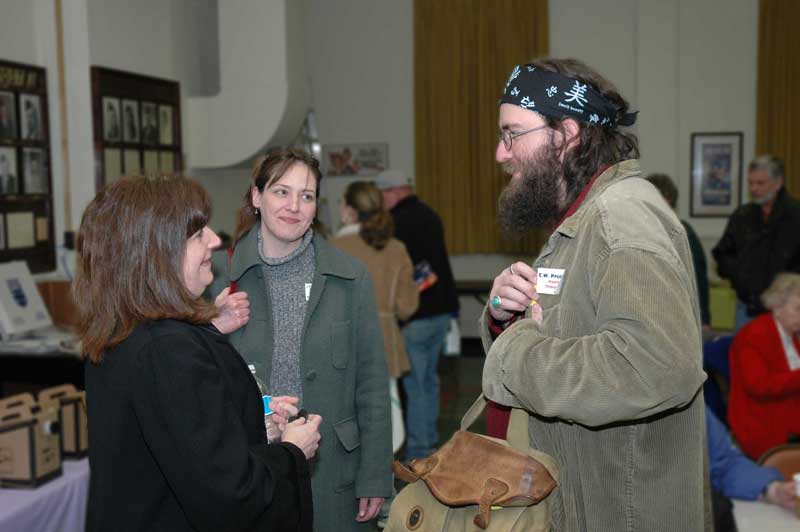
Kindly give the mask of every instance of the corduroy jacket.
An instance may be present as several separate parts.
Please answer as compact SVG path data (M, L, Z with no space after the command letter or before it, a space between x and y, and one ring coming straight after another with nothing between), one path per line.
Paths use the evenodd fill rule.
M597 178L580 207L556 228L534 263L534 268L564 268L560 291L557 295L539 295L544 320L520 319L492 340L488 327L488 309L481 316L480 328L487 357L483 374L484 395L500 404L523 408L530 412L530 445L555 457L561 469L560 485L552 494L554 530L571 532L594 531L698 531L711 528L704 413L700 318L690 249L680 221L652 185L640 178L639 161L627 160L609 168Z

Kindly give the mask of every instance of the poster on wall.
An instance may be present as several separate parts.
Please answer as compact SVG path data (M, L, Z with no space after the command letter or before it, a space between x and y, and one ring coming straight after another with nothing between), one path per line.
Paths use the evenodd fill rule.
M322 150L321 170L324 176L375 176L382 171L388 168L388 143L358 143L351 144L323 145Z
M13 139L17 137L17 120L14 93L6 91L0 91L0 140Z
M19 187L17 159L17 151L15 147L2 147L0 150L0 194L7 195L14 195L19 193Z
M691 217L728 217L741 204L742 133L692 133L691 160Z

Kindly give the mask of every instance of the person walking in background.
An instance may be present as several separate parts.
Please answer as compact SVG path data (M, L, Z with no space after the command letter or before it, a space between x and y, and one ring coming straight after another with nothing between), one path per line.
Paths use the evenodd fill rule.
M701 316L704 332L710 332L711 319L709 305L709 287L706 257L700 239L691 225L685 220L680 220L686 232L692 256ZM678 190L673 181L668 175L661 173L647 175L646 179L656 187L673 210L677 209Z
M420 293L420 307L401 328L411 366L409 373L401 378L406 397L406 446L405 457L407 461L428 456L433 452L438 441L439 387L438 363L451 318L458 314L459 302L445 243L443 226L438 214L414 194L408 178L402 171L389 169L381 172L374 183L382 191L385 209L391 212L395 227L395 237L405 245L414 265L414 278Z
M238 353L211 323L219 316L216 306L200 297L212 278L210 256L220 240L207 225L210 215L210 199L201 185L182 177L133 177L120 180L101 190L84 211L77 241L77 268L72 290L79 314L78 331L87 362L85 372L89 426L90 484L86 531L194 531L198 530L311 532L309 461L315 454L319 440L319 416L312 415L285 425L280 444L267 444L262 400L256 383Z
M404 341L398 325L398 320L406 320L417 310L419 303L419 294L413 278L413 266L403 243L393 237L394 225L391 215L383 209L383 200L381 192L371 182L359 181L350 184L346 189L340 211L342 227L330 243L366 264L374 283L389 372L391 380L390 395L392 405L393 447L396 452L402 444L404 431L399 395L397 391L397 379L409 371L410 367Z
M498 214L501 228L512 236L538 227L552 232L533 265L516 261L496 276L479 327L487 355L483 370L483 393L491 401L528 412L530 446L554 457L560 469L559 487L547 499L552 512L552 529L565 532L600 531L701 531L710 511L705 441L701 328L690 248L679 220L652 185L641 179L637 136L621 127L634 125L636 117L619 91L603 76L578 60L543 58L514 68L500 97L496 159L511 179L500 195Z
M779 272L800 272L800 203L787 192L784 186L784 162L774 155L763 155L754 159L748 166L748 186L751 202L741 206L730 216L722 237L712 251L720 276L729 280L737 295L736 314L736 331L750 320L767 311L759 298Z
M387 363L372 281L367 267L316 235L311 227L317 211L320 174L318 161L301 150L279 148L258 159L239 211L232 252L214 254L214 271L219 273L209 291L214 298L221 293L221 304L240 293L246 293L249 304L249 320L230 334L231 342L267 385L272 395L298 396L303 409L323 415L321 446L313 466L312 485L315 532L340 532L366 530L392 489L391 464L391 425Z

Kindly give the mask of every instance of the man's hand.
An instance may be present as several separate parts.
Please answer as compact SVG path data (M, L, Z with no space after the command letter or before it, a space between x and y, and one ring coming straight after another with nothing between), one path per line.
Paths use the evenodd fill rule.
M797 504L797 498L795 494L795 487L793 481L773 481L768 487L764 497L767 502L778 505L790 510L794 510Z
M378 497L369 498L363 497L359 499L359 511L356 517L356 522L366 522L376 517L384 501L384 498Z
M226 287L215 299L215 306L220 309L220 313L216 318L212 320L212 324L223 334L228 334L237 330L246 324L249 320L250 313L248 296L246 292L236 292L230 295L230 288Z
M518 261L502 271L495 279L490 293L489 308L490 314L495 321L502 323L509 321L516 313L524 312L529 306L533 306L532 311L532 318L540 322L542 318L541 307L538 303L538 294L536 290L537 273L528 263Z

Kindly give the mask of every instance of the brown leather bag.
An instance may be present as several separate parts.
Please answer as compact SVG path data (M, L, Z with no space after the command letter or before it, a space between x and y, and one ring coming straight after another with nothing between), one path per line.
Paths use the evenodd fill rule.
M529 448L528 415L524 410L512 410L507 441L466 431L479 416L485 407L486 399L481 395L464 416L460 430L434 454L427 458L411 461L410 470L395 460L393 470L399 479L412 483L399 493L392 505L386 531L415 530L469 530L476 526L482 530L547 530L549 526L549 512L546 504L539 505L533 514L526 511L547 497L557 484L558 469L551 456Z

